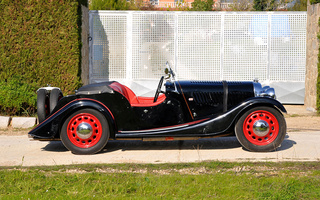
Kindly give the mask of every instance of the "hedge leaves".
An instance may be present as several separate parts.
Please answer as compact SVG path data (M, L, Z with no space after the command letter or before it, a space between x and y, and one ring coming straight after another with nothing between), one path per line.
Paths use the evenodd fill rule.
M80 16L78 0L11 0L0 0L0 83L1 95L11 94L18 90L22 92L24 87L29 87L28 91L10 97L11 101L0 99L0 112L7 114L20 114L26 110L34 110L36 103L36 88L45 86L49 84L56 87L60 87L64 94L72 92L81 85L80 74L80 64L81 56L80 51L81 45L79 23ZM4 84L15 84L11 87Z

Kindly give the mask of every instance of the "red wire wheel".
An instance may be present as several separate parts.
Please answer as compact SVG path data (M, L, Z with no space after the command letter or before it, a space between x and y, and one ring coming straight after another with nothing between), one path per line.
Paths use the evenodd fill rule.
M274 115L267 111L262 110L258 110L253 112L248 115L244 121L243 126L243 131L245 136L248 140L250 142L253 144L258 145L267 145L271 143L275 140L278 135L279 131L279 125L278 121Z
M263 106L259 106L251 109L247 111L240 117L235 126L235 133L238 140L243 147L251 151L258 152L265 152L272 151L276 149L280 146L284 139L286 134L286 123L284 118L282 114L275 108Z
M87 113L82 113L75 116L69 121L67 129L67 133L68 137L73 144L78 147L83 148L89 148L97 144L97 142L101 139L102 131L102 127L100 122L96 117L91 114Z
M93 109L83 109L74 113L66 119L61 129L60 137L65 147L71 151L75 154L93 154L98 152L102 150L106 145L109 138L110 132L108 122L104 115L98 111Z

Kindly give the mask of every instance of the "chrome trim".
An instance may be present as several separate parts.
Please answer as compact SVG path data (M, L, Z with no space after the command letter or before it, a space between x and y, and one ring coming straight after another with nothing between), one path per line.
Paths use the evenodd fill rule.
M275 99L276 98L275 93L275 92L274 88L269 88L265 90L260 93L260 96L265 97L270 97Z
M93 132L92 126L89 123L83 122L84 123L80 123L77 127L76 132L78 136L82 139L87 139L91 137Z
M260 83L256 82L253 82L254 96L260 96L260 92L262 91L262 87Z
M270 129L269 125L266 121L262 120L259 120L255 122L253 126L253 132L258 136L262 137L268 134Z
M37 94L40 89L44 89L51 92L53 89L57 89L61 90L61 89L57 87L53 87L50 86L46 87L42 87L37 90Z
M274 88L269 87L271 86L266 86L262 87L260 83L256 82L253 82L254 93L255 97L269 97L275 99L276 99L275 91Z

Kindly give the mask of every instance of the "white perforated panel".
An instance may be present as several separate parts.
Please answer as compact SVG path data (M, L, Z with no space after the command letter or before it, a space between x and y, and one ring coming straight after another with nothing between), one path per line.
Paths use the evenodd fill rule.
M270 80L275 81L305 81L306 52L306 24L307 16L303 14L275 14L271 16L271 26L270 49Z
M93 50L92 61L91 78L95 79L108 78L112 79L119 78L126 78L126 24L127 20L125 15L119 15L121 16L107 14L109 15L93 15L93 35L92 40L93 44L92 46Z
M256 15L248 14L244 15L234 14L232 15L226 14L224 21L224 46L223 50L224 54L223 65L223 79L228 80L252 80L257 77L260 80L267 80L267 38L268 16L267 14L261 15Z
M90 31L92 39L90 46L90 83L107 80L115 80L130 83L137 81L142 85L143 80L148 80L149 88L156 87L156 83L162 74L167 60L174 69L179 79L214 80L221 80L238 81L258 79L265 84L276 83L277 88L281 85L288 86L280 83L291 81L303 86L305 77L306 47L306 12L160 12L138 11L90 11ZM276 94L281 99L286 94L286 100L295 97L289 93L294 91L301 86L293 88L284 88L278 91L289 91L285 94ZM303 97L298 99L290 102L303 102ZM155 80L155 87L149 84Z
M178 15L177 24L177 62L176 69L178 73L178 77L181 79L210 80L220 80L220 56L221 42L220 38L221 34L221 15L217 14L216 15L203 12L204 13L186 14L182 13Z
M174 62L174 25L175 27L174 12L165 12L162 14L155 12L137 12L133 13L132 28L132 79L159 79L164 73L164 68L166 61Z

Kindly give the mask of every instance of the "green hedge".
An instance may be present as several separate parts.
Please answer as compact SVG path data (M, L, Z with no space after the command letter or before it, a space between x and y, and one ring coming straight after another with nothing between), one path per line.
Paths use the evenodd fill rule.
M36 88L48 85L60 87L65 94L70 93L81 85L80 75L81 75L80 65L81 59L81 30L79 25L81 24L81 4L87 4L86 1L80 0L12 0L0 0L0 79L1 95L8 95L12 100L10 102L4 98L0 99L0 112L3 114L13 115L22 114L24 110L34 111L36 103ZM19 95L9 96L17 90L19 90ZM4 83L13 84L12 87L4 87ZM23 88L29 85L29 89ZM25 93L21 92L25 90Z
M9 79L10 80L0 79L0 103L2 111L2 112L7 113L16 113L26 115L28 116L33 114L35 112L36 102L37 96L36 98L35 92L37 89L37 85L35 84L26 83L21 77L17 76L14 76Z
M320 0L310 0L310 4L315 4L320 3Z
M121 0L91 0L90 6L90 10L136 10L138 9L136 5L135 5L133 1Z

